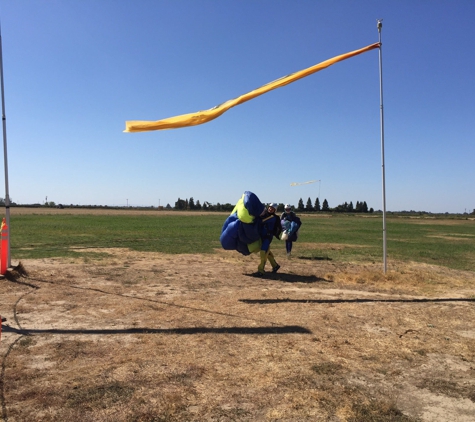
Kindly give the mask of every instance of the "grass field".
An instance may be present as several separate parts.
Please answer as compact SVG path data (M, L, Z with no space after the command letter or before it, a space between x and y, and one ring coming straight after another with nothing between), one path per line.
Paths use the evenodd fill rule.
M0 340L0 419L4 422L256 422L472 422L475 409L475 221L461 218L416 218L388 217L388 272L382 273L382 217L346 215L322 216L302 215L303 225L291 259L286 258L284 243L275 239L271 246L281 267L277 273L267 272L264 278L254 277L258 258L221 249L219 237L226 213L186 213L126 210L13 209L10 223L12 267L0 281L0 316L4 318Z
M79 255L100 258L97 253L88 252L84 249L124 247L137 251L159 252L172 254L189 253L212 253L220 247L219 237L226 214L206 213L159 213L143 215L132 212L124 215L101 215L94 214L76 215L67 213L14 215L11 219L11 244L12 256L18 259L31 258L75 256ZM388 259L407 261L411 260L465 270L475 270L475 223L474 219L424 218L411 218L393 217L387 219L387 247ZM324 216L302 215L303 224L299 241L303 246L300 254L309 259L329 259L341 262L356 261L382 262L382 216L369 217L338 215Z

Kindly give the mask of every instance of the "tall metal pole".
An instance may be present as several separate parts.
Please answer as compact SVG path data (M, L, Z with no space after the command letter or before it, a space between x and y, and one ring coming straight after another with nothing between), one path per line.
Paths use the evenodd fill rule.
M6 223L8 227L8 231L10 234L10 199L9 194L8 171L7 146L6 123L5 107L4 90L3 65L2 39L1 36L1 23L0 25L0 80L1 88L2 110L3 135L4 157L5 183L5 197L6 219ZM8 234L8 250L7 255L8 257L7 262L7 267L11 267L10 244L10 237Z
M382 192L383 214L383 252L384 274L387 270L387 243L386 220L386 201L385 178L385 165L384 142L384 121L383 98L382 66L382 44L381 40L382 18L377 21L377 26L379 37L379 64L380 86L380 116L381 138L381 145L382 167Z

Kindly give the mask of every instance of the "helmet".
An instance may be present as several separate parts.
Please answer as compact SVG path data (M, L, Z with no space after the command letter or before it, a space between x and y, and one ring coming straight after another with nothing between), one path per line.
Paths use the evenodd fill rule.
M284 210L285 208L286 211L290 211L291 210L291 206L289 204L285 204Z
M273 207L271 208L277 209L278 206L277 203L270 203L269 202L268 207Z

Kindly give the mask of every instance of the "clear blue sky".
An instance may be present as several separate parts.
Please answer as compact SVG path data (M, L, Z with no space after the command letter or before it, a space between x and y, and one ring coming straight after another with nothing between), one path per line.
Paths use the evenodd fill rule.
M143 133L123 133L126 120L155 120L207 109L290 73L378 41L377 19L383 19L382 37L387 211L472 212L475 204L475 0L378 1L250 0L231 1L203 0L0 0L10 197L16 203L42 203L46 200L69 205L174 205L177 198L234 204L246 189L255 192L263 202L298 203L299 198L327 200L331 208L341 203L363 201L376 210L382 209L379 67L378 50L367 52L236 107L212 122L189 128ZM291 182L321 181L313 184L290 187Z

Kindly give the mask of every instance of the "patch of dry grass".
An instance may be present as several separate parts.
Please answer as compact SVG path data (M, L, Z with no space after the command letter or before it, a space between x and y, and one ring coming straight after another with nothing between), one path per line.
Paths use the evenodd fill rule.
M0 347L2 358L1 397L3 418L12 421L362 421L429 421L436 394L440 408L449 420L469 421L475 410L475 339L474 274L418 264L392 263L386 275L374 264L347 264L299 259L286 260L280 250L276 254L282 270L263 279L251 277L257 264L255 256L245 257L223 251L213 256L144 254L121 250L101 250L111 255L97 266L78 260L28 260L23 263L27 275L0 281L0 315L6 316Z

